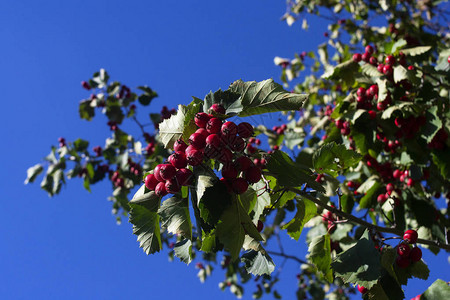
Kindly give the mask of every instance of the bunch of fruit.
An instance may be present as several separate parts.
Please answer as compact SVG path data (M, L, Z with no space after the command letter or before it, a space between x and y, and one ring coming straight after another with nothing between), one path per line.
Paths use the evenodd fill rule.
M192 172L186 166L197 166L201 164L205 158L219 161L222 165L221 173L223 177L219 180L226 185L229 191L239 194L243 193L248 189L248 185L260 181L262 175L261 170L263 164L259 163L255 165L251 158L244 153L248 139L253 135L253 126L245 121L239 124L229 121L225 121L219 117L225 114L225 109L220 104L214 104L209 111L214 114L200 112L195 115L194 121L198 129L190 135L187 145L181 138L174 143L174 153L168 157L168 163L157 165L152 173L148 175L145 180L145 184L148 189L153 190L159 196L164 196L169 193L176 193L180 191L181 186L189 185Z
M417 232L414 230L408 230L404 232L403 240L397 247L397 253L398 255L396 259L396 263L399 268L406 268L412 263L420 261L422 257L422 253L421 249L416 246L411 248L411 244L415 244L417 240L418 236Z

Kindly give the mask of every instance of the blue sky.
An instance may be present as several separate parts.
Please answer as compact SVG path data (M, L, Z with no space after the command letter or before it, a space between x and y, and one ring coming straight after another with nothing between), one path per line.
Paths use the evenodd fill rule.
M5 299L146 299L155 297L195 299L233 299L229 291L221 292L217 286L223 275L219 270L216 276L200 284L193 264L187 266L180 262L169 263L165 253L147 257L138 246L129 224L116 225L111 213L111 205L106 199L110 192L108 184L95 185L92 193L84 192L80 180L71 180L59 196L50 199L36 184L24 186L25 170L42 159L61 135L70 141L81 137L102 145L109 131L103 118L88 123L78 118L78 100L89 96L80 86L80 81L88 79L98 69L105 68L114 80L119 80L131 87L147 84L160 94L150 111L157 113L164 104L170 107L190 102L192 96L202 97L211 90L225 88L236 79L261 80L273 77L278 80L280 71L273 63L274 56L289 57L296 52L315 50L317 44L323 42L324 24L313 22L309 32L302 31L299 24L289 27L279 19L285 13L285 2L262 0L236 1L52 1L6 0L0 2L0 35L2 44L0 60L0 81L3 109L0 156L2 216L0 220L0 297ZM406 291L409 299L421 292L438 277L448 280L447 256L441 255L436 259L425 250L424 259L431 263L432 271L429 282L412 281ZM292 299L296 280L291 274L279 288L286 299ZM305 253L307 246L302 242L288 246L295 253ZM286 266L283 272L295 274L296 264Z

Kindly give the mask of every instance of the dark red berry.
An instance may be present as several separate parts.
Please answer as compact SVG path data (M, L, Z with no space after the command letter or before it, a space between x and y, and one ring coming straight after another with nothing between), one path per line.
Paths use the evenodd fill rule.
M204 128L199 128L194 132L197 133L198 133L204 136L205 138L205 139L210 135L206 129Z
M186 156L188 164L192 166L194 166L199 165L203 160L204 153L200 150L197 150L193 149L188 152L186 152Z
M165 186L167 192L173 194L177 193L181 190L181 186L178 182L176 178L169 179L171 180L166 181Z
M177 152L184 152L188 146L183 140L179 139L174 143L174 151Z
M184 186L186 186L190 184L193 174L191 170L183 168L184 169L181 169L177 170L176 175L176 179L179 185Z
M394 65L395 63L395 57L392 55L390 55L386 57L385 62L388 65Z
M197 126L201 128L205 128L207 123L210 119L211 118L209 114L202 112L200 112L196 114L194 118L194 121Z
M246 192L248 188L248 184L246 180L243 178L237 178L233 180L231 185L232 187L233 192L237 194L241 194Z
M261 232L263 230L264 224L261 220L258 220L256 228L257 228L258 232Z
M235 179L238 175L239 172L238 171L232 163L228 163L224 165L221 171L222 175L225 179Z
M368 289L363 286L358 285L358 288L357 288L360 293L363 294L367 293L368 291Z
M225 114L226 112L225 108L220 104L216 103L212 105L209 110L212 112L215 112L219 114Z
M221 139L219 135L217 134L210 134L206 139L206 145L210 145L212 147L216 148L220 148L221 144Z
M251 184L256 183L260 181L262 175L260 167L254 166L249 168L244 172L244 176L247 181Z
M378 194L377 201L379 204L383 204L388 198L389 197L385 194L380 194L379 196Z
M402 243L399 246L398 244L397 253L398 255L404 257L409 257L411 249L409 245Z
M407 268L410 264L410 259L407 257L398 256L396 259L396 263L399 268Z
M354 53L352 57L353 61L359 63L362 59L362 55L359 53Z
M414 230L409 229L411 230L406 230L404 234L403 238L407 243L414 244L416 243L418 236L417 232Z
M370 110L368 111L370 119L372 119L372 120L376 118L376 112L374 110Z
M163 182L164 180L161 176L160 171L162 164L158 164L160 165L157 165L154 169L153 173L155 177L159 182Z
M175 176L176 172L176 168L171 164L163 164L161 165L160 166L160 171L159 171L161 178L165 181L171 179Z
M238 124L237 129L238 135L243 138L248 138L252 136L253 134L253 126L249 123L245 122L241 122L243 123Z
M187 165L187 161L186 156L184 152L176 152L169 156L168 160L174 167L178 169L185 168Z
M167 190L166 189L165 182L159 182L156 187L155 190L155 194L160 197L162 197L168 194Z
M82 81L81 84L84 89L89 90L91 89L91 87L89 83L85 81Z
M417 262L421 260L422 256L422 252L420 248L416 247L412 248L409 254L409 258L410 258L412 262Z
M362 60L367 63L369 62L371 56L372 55L366 52L363 54L362 55Z
M219 147L214 146L209 144L207 144L204 149L204 154L207 158L214 159L215 159L220 156L221 152L221 148Z
M219 154L218 159L220 162L225 163L232 161L233 156L232 151L226 148L222 148L224 149L221 149Z
M189 138L189 144L191 145L197 149L202 149L205 147L206 143L206 139L204 135L200 133L193 133Z
M357 96L361 96L361 97L365 96L366 90L364 87L359 87L357 91Z
M383 75L384 73L387 77L388 76L392 75L393 71L393 69L391 65L385 65L383 68Z
M155 177L154 174L148 174L145 179L145 186L150 190L155 190L156 186L159 182Z
M230 121L226 121L221 127L221 131L223 136L227 138L233 138L236 136L237 132L237 125L234 123Z
M367 45L365 48L365 52L371 55L374 53L374 49L371 45Z
M211 134L217 134L220 132L222 125L222 120L218 119L220 118L214 118L214 117L210 119L206 125L206 130Z
M251 167L252 165L253 167L253 163L250 158L249 158L245 156L240 156L242 157L238 157L234 162L234 164L238 171L245 171Z
M245 142L243 139L243 138L237 136L231 141L229 141L229 145L232 151L237 152L242 152L245 148Z

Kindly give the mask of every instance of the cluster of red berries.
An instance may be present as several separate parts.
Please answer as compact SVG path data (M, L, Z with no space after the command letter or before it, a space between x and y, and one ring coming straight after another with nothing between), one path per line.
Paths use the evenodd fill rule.
M97 146L93 147L93 149L94 153L95 151L96 156L98 156L98 157L102 155L102 150L101 146Z
M120 173L117 171L116 171L112 174L111 178L111 182L112 181L115 187L119 187L123 188L125 183L123 178L121 176L120 178Z
M433 138L431 142L428 144L428 148L432 149L436 149L440 150L444 149L445 145L446 142L449 136L447 132L446 132L444 128L441 128L436 134Z
M322 221L327 225L327 229L329 233L333 233L336 229L336 222L335 224L336 219L335 215L330 211L326 211L322 216Z
M184 168L188 165L184 163L184 167L181 166L182 157L181 155L175 160L177 161L176 165L180 167L180 168L175 167L172 163L166 164L160 164L155 167L152 173L148 174L145 179L145 186L150 190L155 191L157 196L162 197L170 193L174 194L180 191L182 186L187 186L190 184L191 180L193 174L192 171L186 168ZM169 158L169 162L173 162L174 158L173 153ZM183 161L186 162L185 156Z
M246 150L247 154L251 155L257 152L258 149L257 146L261 145L261 140L253 137L251 137L248 141L246 148ZM256 162L255 163L256 165ZM264 163L265 165L265 162Z
M419 247L415 246L411 248L411 244L415 244L417 240L418 236L417 232L414 230L406 230L403 236L403 240L397 247L397 253L398 255L396 259L396 263L399 268L406 268L412 263L420 261L422 257L422 252Z
M287 128L287 125L285 124L280 125L282 126L274 126L272 127L272 131L278 135L283 135Z
M136 176L140 176L142 172L141 166L137 163L134 162L130 159L128 159L129 171L132 174Z
M66 142L65 138L61 137L59 139L58 137L59 146L60 148L66 146Z
M117 131L119 128L117 124L117 122L113 121L108 121L107 124L110 128L111 131Z
M163 106L161 112L160 112L162 121L163 120L168 119L173 115L177 113L176 109L174 108L173 108L169 110L167 106ZM155 129L159 129L159 122L155 122L154 125Z
M116 98L119 99L128 98L126 99L130 98L131 94L131 90L126 85L122 85L119 91L120 92L116 94Z
M350 123L347 121L342 120L344 119L339 119L335 121L335 124L338 129L340 129L341 134L344 136L346 136L350 134Z

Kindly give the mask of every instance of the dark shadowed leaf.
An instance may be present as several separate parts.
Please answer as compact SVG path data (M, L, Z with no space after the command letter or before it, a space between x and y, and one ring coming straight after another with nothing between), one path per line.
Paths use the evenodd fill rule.
M313 238L309 245L308 251L310 254L310 259L327 280L327 281L332 282L333 280L333 276L332 271L330 267L331 261L331 254L330 237L329 234L327 234Z
M295 215L292 220L282 227L282 229L286 229L290 237L296 240L300 237L304 225L312 218L317 214L317 209L315 204L311 201L305 198L296 198L296 206L297 210Z
M314 168L317 173L325 173L329 174L334 177L336 177L340 171L346 168L354 166L361 160L362 156L354 151L352 150L348 150L345 146L341 144L337 145L335 142L324 144L313 156L313 164Z
M275 265L273 261L269 255L264 251L263 253L259 251L251 250L242 255L241 260L245 263L245 267L248 272L256 276L260 276L265 274L269 275L275 270Z

